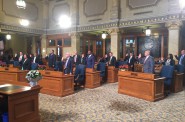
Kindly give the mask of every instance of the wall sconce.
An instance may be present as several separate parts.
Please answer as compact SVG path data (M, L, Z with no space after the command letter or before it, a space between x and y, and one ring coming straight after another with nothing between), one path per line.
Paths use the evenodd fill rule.
M29 20L23 19L22 19L18 22L20 22L20 25L24 26L28 26L30 24Z
M66 15L62 15L59 19L59 23L60 27L66 29L66 28L70 28L72 23L71 22L71 18Z
M151 28L150 30L148 26L145 32L146 36L150 36L151 34Z

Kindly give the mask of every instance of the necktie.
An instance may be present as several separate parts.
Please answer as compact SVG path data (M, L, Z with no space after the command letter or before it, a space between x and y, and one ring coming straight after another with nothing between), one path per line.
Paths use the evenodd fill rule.
M36 57L34 57L34 59L33 63L35 63Z
M130 62L130 61L132 57L129 58L129 64Z
M77 55L75 55L74 60L75 63L76 61Z
M112 57L111 55L109 62L110 65L111 63Z
M144 61L144 63L145 63L147 59L149 56L147 56Z
M67 68L67 64L69 59L67 59L65 64L65 68Z

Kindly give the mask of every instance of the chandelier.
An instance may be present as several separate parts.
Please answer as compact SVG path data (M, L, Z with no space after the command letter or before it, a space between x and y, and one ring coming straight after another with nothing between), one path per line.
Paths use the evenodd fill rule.
M105 33L104 31L102 34L102 39L106 39L107 35L106 31Z
M23 0L17 0L16 3L16 4L18 8L22 8L25 9L26 7L26 2Z

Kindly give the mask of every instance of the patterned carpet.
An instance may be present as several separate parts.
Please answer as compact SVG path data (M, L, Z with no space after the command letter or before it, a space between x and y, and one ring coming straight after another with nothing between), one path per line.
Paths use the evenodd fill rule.
M43 94L40 94L40 108L41 122L185 122L185 91L180 92L175 94L172 94L163 100L155 102L150 102L139 99L122 94L118 94L117 90L118 84L114 83L115 84L106 84L98 88L94 89L87 89L79 91L72 95L63 98L59 97L51 96Z

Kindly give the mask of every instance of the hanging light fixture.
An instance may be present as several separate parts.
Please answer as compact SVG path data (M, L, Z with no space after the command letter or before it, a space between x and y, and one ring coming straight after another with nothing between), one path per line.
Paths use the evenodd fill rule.
M7 40L11 40L11 35L9 34L7 34L6 37Z
M179 5L181 10L183 10L185 7L185 0L179 0Z
M16 3L16 4L18 8L22 8L25 9L26 7L26 2L23 0L17 0Z
M151 28L150 30L148 26L145 32L146 36L150 36L151 34Z
M102 35L102 39L106 39L107 35L107 33L103 32Z

